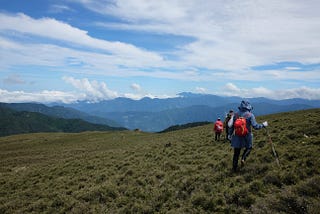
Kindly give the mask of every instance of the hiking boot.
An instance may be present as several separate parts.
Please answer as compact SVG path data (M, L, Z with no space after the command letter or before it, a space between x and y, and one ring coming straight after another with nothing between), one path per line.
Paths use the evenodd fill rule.
M244 167L245 163L245 160L243 158L241 161L241 167Z

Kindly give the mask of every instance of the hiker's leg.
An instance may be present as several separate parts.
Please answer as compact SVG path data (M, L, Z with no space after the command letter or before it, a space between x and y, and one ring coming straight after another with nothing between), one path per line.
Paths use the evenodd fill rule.
M253 143L252 144L253 140L253 136L252 134L253 133L249 134L246 136L246 140L245 149L244 151L241 159L243 164L244 164L244 162L249 155L252 149Z
M241 159L245 161L246 159L249 155L252 149L252 147L248 148L244 148L246 149L244 151Z
M217 138L218 134L219 133L215 132L215 141L217 141Z
M238 160L240 155L241 148L234 148L233 163L233 171L236 172L238 164Z

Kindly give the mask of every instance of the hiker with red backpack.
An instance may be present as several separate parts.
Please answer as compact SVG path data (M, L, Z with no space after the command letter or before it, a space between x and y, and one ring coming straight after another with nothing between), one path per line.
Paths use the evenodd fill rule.
M245 148L241 158L241 166L243 166L246 160L252 149L253 143L252 145L253 137L251 126L252 127L257 130L268 126L267 120L261 124L258 124L253 113L252 112L253 108L248 101L242 101L238 107L239 111L233 115L233 117L229 120L228 124L229 128L229 139L231 139L231 145L234 149L233 162L233 171L236 172L238 165L238 161L240 154L242 148Z
M220 118L218 118L214 125L215 139L215 141L219 141L220 139L221 134L223 131L223 124Z

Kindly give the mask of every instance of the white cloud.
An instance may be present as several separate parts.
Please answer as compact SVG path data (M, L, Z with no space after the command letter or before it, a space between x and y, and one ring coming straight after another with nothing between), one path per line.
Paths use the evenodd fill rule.
M92 48L105 51L110 54L110 53L121 56L125 58L131 59L140 58L145 58L154 62L160 62L162 59L160 55L140 49L130 44L119 42L111 42L106 40L98 39L92 37L88 35L88 32L72 26L66 23L57 20L52 18L48 18L34 19L24 14L9 15L0 13L0 31L13 31L25 34L29 34L42 37L64 41L73 44L77 44L88 48Z
M74 49L66 47L63 47L52 44L35 44L21 43L4 38L0 36L0 52L1 56L0 61L0 66L4 68L9 68L12 66L42 66L54 68L55 71L75 72L76 73L82 72L83 73L96 73L109 76L121 76L144 75L144 72L140 72L138 68L152 64L152 60L145 58L137 60L123 56L112 55L95 52ZM125 65L125 68L120 67Z
M218 0L210 1L203 0L195 1L173 0L152 1L144 0L117 0L111 1L106 0L102 1L83 1L83 5L94 11L107 15L112 15L125 21L125 23L106 23L107 27L145 31L162 34L170 34L193 37L195 41L183 47L180 57L192 65L199 65L209 68L245 69L251 66L274 63L281 61L298 61L306 63L318 63L320 59L320 44L318 40L320 33L319 23L320 17L318 10L320 6L320 2L315 0L306 3L299 0L284 0L280 2L276 0L265 1L233 0L222 1Z
M163 94L165 95L158 95L148 94L150 93L146 94L138 94L126 93L122 95L124 96L123 97L129 98L132 99L137 100L147 97L153 99L157 98L160 99L164 99L176 97L178 96L174 95L176 96L167 95Z
M320 88L312 88L306 87L302 87L300 88L288 89L281 91L279 90L275 91L275 97L279 99L282 98L280 99L288 98L286 99L293 98L301 98L313 100L320 100Z
M139 92L140 90L141 92L141 88L142 89L140 85L136 83L134 83L129 87L135 91Z
M222 89L222 94L226 95L227 96L237 96L245 98L260 97L276 98L275 95L276 91L272 91L263 87L253 88L248 89L244 88L240 88L234 84L232 83L227 83Z
M49 13L56 13L71 12L75 12L75 10L71 8L66 5L54 4L56 5L51 5L49 11Z
M0 102L12 103L27 102L39 102L44 103L57 102L70 103L82 100L85 100L95 102L105 99L111 99L119 96L138 100L144 97L155 98L172 98L173 96L164 95L140 94L126 93L120 94L107 88L106 84L102 82L92 81L85 79L75 79L71 77L64 77L65 81L73 85L77 90L72 92L54 91L45 90L37 92L11 91L0 89ZM249 89L245 88L241 89L232 83L228 83L222 88L222 92L217 95L223 96L237 96L245 98L258 97L265 97L273 99L281 99L300 98L314 100L320 100L320 88L314 88L304 87L280 90L272 90L262 87Z
M74 10L68 4L72 1L76 3L80 3L91 10L107 16L114 16L118 22L98 23L102 27L130 30L160 35L167 39L171 39L170 35L174 35L191 38L173 49L175 51L156 52L123 42L115 42L93 37L94 32L90 32L72 24L48 17L36 18L23 14L10 14L0 13L0 69L11 72L13 67L31 66L38 71L49 72L63 72L65 76L80 73L90 76L96 74L108 76L129 78L135 76L178 80L187 84L191 81L234 82L245 80L254 82L275 81L295 81L301 85L308 85L308 82L316 83L320 81L319 68L304 69L303 64L314 63L319 65L320 59L320 14L318 10L320 6L320 2L316 0L311 0L306 3L299 0L268 1L234 0L215 0L211 1L201 0L196 1L170 0L153 1L145 0L69 0L62 5L53 5L51 12L60 12ZM66 92L53 93L55 97L61 97L68 100L89 98L98 99L109 99L120 95L115 91L110 90L105 83L67 77L66 81L80 91L81 96ZM306 87L276 91L261 87L250 89L242 89L229 82L225 87L226 94L235 94L249 96L265 96L273 98L284 98L298 96L314 98L319 90ZM283 62L299 62L303 65L299 68L289 66L282 69L266 70L254 70L252 66L268 65ZM132 85L131 88L140 94L124 94L124 96L138 97L145 96L148 92L143 92L140 85ZM2 77L3 83L23 83L23 79L15 77ZM12 94L19 94L28 97L28 93L16 91ZM89 29L93 29L95 23L88 20ZM35 93L41 97L45 91Z
M125 95L120 95L118 92L110 90L105 82L100 82L93 80L91 81L86 78L80 79L65 76L63 79L65 82L73 86L75 89L74 91L64 92L63 91L45 90L38 92L12 91L0 89L0 102L5 102L9 103L16 102L39 102L43 103L56 102L60 102L69 103L84 100L93 102L97 102L103 100L113 99L120 96L127 96ZM138 95L128 94L128 97L133 98L141 98L144 96Z
M227 93L234 94L232 93L239 94L241 91L237 86L232 83L227 83L223 88L223 90Z
M231 83L227 83L222 89L221 95L232 96L237 96L245 98L259 97L263 97L280 100L281 99L301 98L305 99L316 100L320 100L320 88L316 88L302 87L289 89L275 90L271 90L264 87L253 88L247 89L249 88L240 88L235 85L236 84Z
M286 70L297 70L302 69L300 67L296 67L290 66L292 67L285 67Z
M82 94L74 94L69 92L55 91L50 91L46 90L38 92L13 91L9 91L1 89L0 90L0 102L12 103L31 102L39 102L43 103L58 102L70 103L78 100L82 100L85 96Z
M72 77L63 77L63 80L73 86L84 94L86 98L84 99L91 101L95 101L106 100L115 98L119 96L117 92L115 91L110 90L104 82L99 82L94 80L90 81L86 78L80 79L76 79Z
M205 88L201 87L196 87L196 89L195 89L197 93L206 93L207 90Z
M109 76L146 76L150 77L197 81L208 80L249 80L256 81L285 79L289 78L299 80L302 76L304 81L313 81L320 78L317 71L302 71L287 69L272 71L253 71L250 67L282 61L296 61L308 63L320 63L320 44L318 40L320 33L318 26L320 17L315 9L318 3L315 1L309 4L303 4L298 1L258 1L254 2L238 0L225 2L217 1L182 1L178 0L148 1L111 1L80 1L83 5L97 12L125 20L125 24L111 23L106 23L108 27L123 28L162 34L188 36L194 38L193 42L180 46L178 51L170 53L176 60L171 60L162 56L166 53L151 52L123 42L112 42L90 36L89 32L52 18L35 19L24 14L11 15L0 13L0 32L12 31L26 37L31 36L38 36L49 39L45 44L12 41L4 32L0 38L1 67L7 67L11 65L28 65L51 66L60 71L91 73L97 73ZM211 71L203 74L199 71L192 71L196 66ZM64 43L61 47L50 40L57 40ZM82 67L75 69L75 64ZM67 60L71 58L75 61Z

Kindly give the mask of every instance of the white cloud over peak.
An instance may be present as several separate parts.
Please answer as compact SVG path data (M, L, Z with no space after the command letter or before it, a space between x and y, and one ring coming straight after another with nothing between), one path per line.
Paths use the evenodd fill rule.
M223 87L223 91L224 91L228 94L237 94L236 97L239 93L240 95L241 90L235 85L232 83L228 83Z
M125 97L137 100L144 97L166 99L174 96L162 95L158 95L135 93L129 93L119 94L118 92L110 90L104 82L90 81L86 78L82 79L76 79L72 77L64 77L65 81L75 87L76 91L63 92L65 91L46 90L35 92L15 91L11 91L0 89L0 102L12 103L29 102L37 102L44 103L57 102L70 103L83 100L94 102L97 102L106 99L112 99L118 97ZM281 99L300 98L314 100L320 100L320 88L314 88L304 87L279 90L271 90L263 87L251 88L240 88L232 83L227 83L221 90L216 92L215 95L226 96L238 96L243 98L262 97L273 99ZM205 92L204 88L197 88L198 92Z
M90 81L86 78L80 79L76 79L72 77L63 77L63 80L71 85L80 91L84 94L86 98L85 97L86 100L95 101L106 100L115 98L119 96L117 92L115 91L110 90L104 82L99 82L94 80Z
M313 100L320 100L320 88L311 88L303 86L303 87L289 89L275 90L271 90L264 87L250 88L251 89L245 88L240 88L234 84L232 83L227 83L222 89L222 93L220 94L227 96L237 96L245 98L261 97L265 97L267 98L281 100L279 99L284 99L299 98Z
M196 87L196 89L195 89L197 93L202 93L202 94L206 93L207 90L205 88L201 87Z

